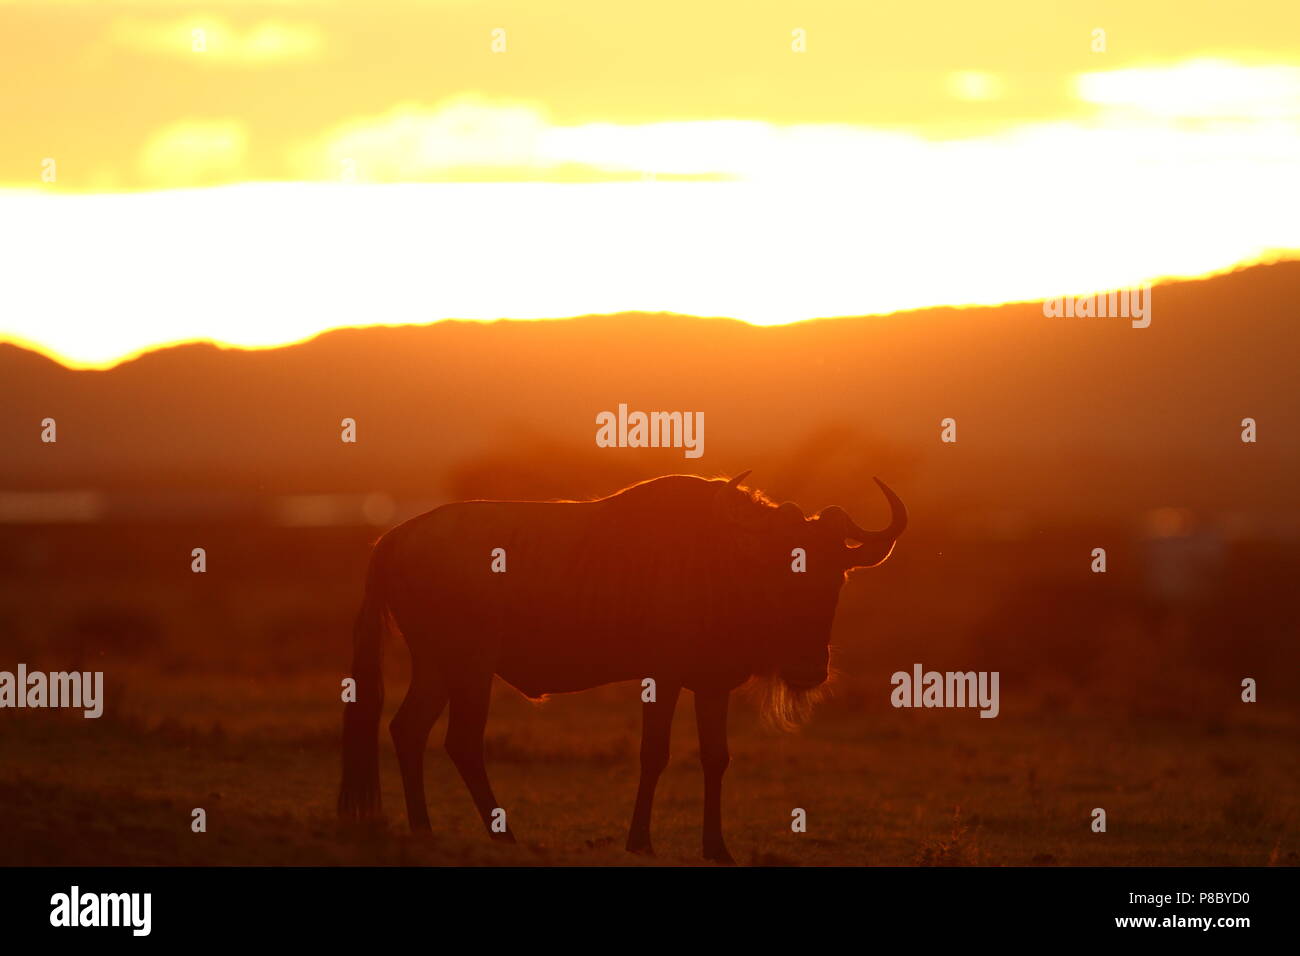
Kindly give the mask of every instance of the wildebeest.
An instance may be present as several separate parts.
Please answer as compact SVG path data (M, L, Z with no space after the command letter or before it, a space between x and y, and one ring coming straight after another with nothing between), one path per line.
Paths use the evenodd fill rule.
M377 727L382 707L381 638L387 619L401 629L412 656L411 687L389 726L401 769L410 826L415 832L430 829L423 782L423 757L429 733L445 705L451 704L445 746L493 837L514 842L509 829L494 834L491 824L497 806L485 769L483 741L494 674L532 698L587 689L613 682L655 680L655 702L643 703L640 779L627 845L629 852L651 853L650 818L655 785L668 760L671 722L680 689L693 690L705 784L703 847L706 859L731 863L721 828L721 782L729 761L726 722L730 692L753 678L771 678L773 710L786 717L828 678L830 635L838 598L848 570L878 565L888 557L908 521L904 504L876 478L892 510L884 530L864 531L836 506L809 518L793 503L777 504L740 485L748 471L728 481L678 475L656 478L590 502L471 501L442 506L388 531L375 546L353 635L357 701L345 705L340 816L365 817L379 810Z

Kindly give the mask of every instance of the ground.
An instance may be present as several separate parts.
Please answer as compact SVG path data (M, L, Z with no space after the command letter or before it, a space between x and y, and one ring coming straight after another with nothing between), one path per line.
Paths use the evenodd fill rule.
M385 822L369 828L341 827L334 818L340 708L333 674L300 674L279 684L231 677L201 679L137 671L110 690L114 703L99 721L53 711L9 711L0 723L0 818L6 822L0 864L100 864L297 865L342 864L634 865L699 863L702 788L689 694L683 694L675 729L673 759L661 782L654 818L655 859L632 857L622 850L637 778L638 685L618 685L535 704L498 685L488 735L489 773L521 843L513 848L490 843L442 746L440 721L425 766L434 834L417 839L407 833L396 761L386 738L380 755ZM1299 846L1296 782L1300 759L1294 727L1247 716L1189 721L1128 714L1105 720L1048 707L1007 708L993 721L968 710L918 712L869 705L849 694L832 699L802 732L780 736L760 726L753 702L739 696L733 708L732 759L724 796L725 829L735 860L748 865L1296 865ZM405 680L389 678L388 711L400 700ZM207 811L207 833L191 832L191 810ZM1106 833L1090 829L1094 807L1107 810ZM807 811L807 833L792 833L793 809Z

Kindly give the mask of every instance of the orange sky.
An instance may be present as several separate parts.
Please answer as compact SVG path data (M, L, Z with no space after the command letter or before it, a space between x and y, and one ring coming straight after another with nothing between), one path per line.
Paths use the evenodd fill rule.
M395 2L112 0L0 0L0 49L10 81L0 88L0 252L12 275L0 288L0 338L25 342L72 364L103 365L164 342L197 338L255 346L292 341L333 325L663 309L773 322L937 304L1007 301L1219 270L1300 250L1300 6L1292 2L1001 3L677 2L406 0Z

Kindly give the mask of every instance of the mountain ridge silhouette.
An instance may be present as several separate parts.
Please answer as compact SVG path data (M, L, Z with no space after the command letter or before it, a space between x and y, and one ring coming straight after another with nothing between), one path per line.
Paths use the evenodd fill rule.
M1129 511L1175 503L1208 508L1234 495L1269 514L1290 505L1280 487L1296 484L1300 408L1293 386L1300 262L1283 262L1155 288L1152 326L1137 330L1122 318L1046 318L1041 303L941 308L762 327L727 319L639 313L546 320L442 321L425 325L333 329L296 345L250 351L193 342L159 349L104 371L71 370L24 348L0 344L0 489L240 488L267 494L343 491L450 494L494 483L493 472L536 470L541 459L576 485L670 471L723 475L750 466L799 481L790 450L816 448L820 468L891 466L944 508L995 507L998 495L1045 510L1068 494L1099 507L1118 498ZM667 449L595 449L595 415L622 402L634 409L706 412L705 456L692 462ZM1259 422L1259 443L1243 446L1238 435L1245 416ZM939 442L940 421L951 416L959 423L957 444ZM350 416L358 422L358 444L340 442L340 421ZM58 444L40 443L40 421L58 420Z

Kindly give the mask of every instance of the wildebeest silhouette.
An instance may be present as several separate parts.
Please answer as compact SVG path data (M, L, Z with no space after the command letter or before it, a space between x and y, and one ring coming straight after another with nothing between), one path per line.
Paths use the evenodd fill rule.
M626 847L632 852L651 853L650 818L655 785L668 760L671 722L681 688L693 690L705 787L703 847L706 859L731 863L721 828L721 781L729 762L726 722L730 692L754 677L771 678L771 708L776 719L788 718L828 677L830 630L847 571L880 564L889 556L908 519L904 504L876 478L892 509L889 525L881 531L863 530L836 506L809 518L793 503L776 504L739 484L747 472L729 480L677 475L655 478L591 502L470 501L442 506L388 531L375 545L353 638L357 701L345 705L340 816L366 817L379 811L378 724L382 707L381 636L387 622L396 625L407 641L412 659L411 687L389 726L402 773L409 823L415 832L430 829L423 782L423 757L429 734L444 706L451 704L445 746L493 837L513 842L512 832L491 830L496 803L485 768L483 740L494 674L532 698L587 689L613 682L655 680L655 701L643 704L640 781Z

